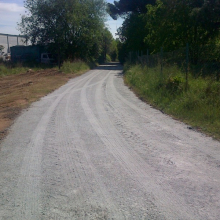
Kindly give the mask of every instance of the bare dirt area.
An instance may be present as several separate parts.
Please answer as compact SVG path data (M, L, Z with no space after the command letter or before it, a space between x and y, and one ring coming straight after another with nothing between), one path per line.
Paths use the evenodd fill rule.
M124 85L121 66L117 64L110 64L101 66L69 81L58 89L30 105L30 107L23 111L11 127L9 133L0 145L0 219L21 220L55 220L95 220L99 219L134 220L219 220L220 212L220 143L193 130L188 129L186 124L179 122L156 110L139 99Z
M13 122L16 117L18 116L22 109L27 108L31 103L35 101L58 88L65 83L74 76L70 74L69 75L62 73L55 69L49 69L34 71L30 69L25 73L15 75L0 77L0 141L7 135L8 129Z

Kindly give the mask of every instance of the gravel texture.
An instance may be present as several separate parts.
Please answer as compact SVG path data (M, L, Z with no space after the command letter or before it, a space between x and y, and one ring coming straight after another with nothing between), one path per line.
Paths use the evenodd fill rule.
M124 85L122 75L122 67L117 64L108 64L100 67L70 81L59 89L35 103L21 114L12 127L10 133L0 146L0 219L21 220L75 219L84 220L96 219L163 220L198 220L218 220L220 215L220 143L193 130L188 129L187 125L174 120L141 101Z

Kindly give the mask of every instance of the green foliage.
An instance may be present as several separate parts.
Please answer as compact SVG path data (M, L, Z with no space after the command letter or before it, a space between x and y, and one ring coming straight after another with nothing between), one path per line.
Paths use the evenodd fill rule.
M140 51L147 50L148 46L144 41L145 37L148 33L147 29L145 27L146 23L141 15L137 14L130 14L125 20L122 25L123 26L118 29L118 34L119 38L122 43L126 44L127 49L130 51Z
M60 70L65 73L67 74L74 73L81 73L83 71L89 70L89 66L84 62L79 60L77 61L72 62L70 61L65 61L62 66Z
M162 46L164 51L172 51L189 44L190 60L194 65L198 64L200 53L199 49L202 47L215 42L215 44L219 41L220 31L220 21L219 23L220 5L219 0L208 1L198 0L188 1L174 0L138 1L132 0L128 1L123 0L109 4L109 14L116 19L119 15L125 18L122 26L118 30L118 36L123 46L120 47L122 51L119 50L119 54L124 54L125 57L127 52L134 51L132 52L141 51L146 52L147 48L152 53L159 52ZM217 55L220 53L215 53L215 57ZM210 51L213 51L210 47Z
M117 19L118 16L125 16L130 13L142 13L146 12L146 10L145 6L148 4L155 4L156 0L120 0L118 1L114 1L114 4L108 3L108 12L113 19Z
M0 63L0 77L6 76L9 75L13 75L17 74L24 73L30 70L35 71L44 69L48 69L52 68L52 66L43 64L27 63L18 63L14 64L10 63ZM76 73L81 73L86 71L90 69L90 66L86 63L80 60L76 60L72 62L70 61L65 61L62 66L60 70L61 71L67 74Z
M106 28L105 28L102 33L102 39L100 43L102 50L102 52L99 58L99 63L109 62L112 61L116 61L118 58L118 52L117 43L115 39L113 37L110 31Z
M110 54L111 50L112 43L113 41L113 37L110 31L106 28L105 28L102 33L102 39L100 43L102 50L101 56L99 58L99 63L103 63L106 62L107 56L108 55Z
M109 55L110 55L112 61L117 61L118 59L118 45L117 41L113 39L111 44L110 49Z
M175 94L182 92L184 88L184 81L182 77L178 76L172 76L174 77L169 77L165 84L165 88L167 91L172 93Z
M107 54L106 57L106 62L111 62L112 61L110 56Z
M207 44L210 40L215 38L218 34L220 30L212 28L214 24L217 24L219 16L208 16L211 14L207 11L209 7L209 2L205 3L204 1L193 1L186 4L186 2L178 0L171 1L167 0L158 0L156 5L147 5L147 12L143 16L145 20L146 24L146 28L149 30L149 34L146 36L145 41L152 45L155 51L159 51L160 47L163 47L165 51L170 51L175 49L179 47L184 47L188 42L190 46L191 57L193 57L195 62L196 62L198 51L198 46ZM209 19L213 17L213 21Z
M30 68L30 67L34 70L37 70L41 68L38 67L29 66L19 63L15 64L7 63L0 63L0 75L1 77L11 75L20 74L18 73L23 73L27 72Z
M102 33L104 29L105 1L103 0L83 0L85 1L77 0L74 1L70 0L51 0L47 1L43 0L34 1L30 0L26 0L24 6L27 10L26 14L22 16L22 20L19 26L22 34L27 35L32 44L38 43L45 44L51 44L53 52L58 54L63 59L81 59L85 60L98 59L102 50L100 43L102 37Z
M190 76L188 91L184 90L185 81L184 78L184 73L176 66L167 67L165 72L163 81L161 81L160 66L149 68L140 65L130 66L127 62L125 65L125 80L127 84L131 86L138 95L148 102L167 113L171 114L175 117L189 123L193 126L201 129L205 132L209 133L218 138L220 138L220 88L220 82L213 81L212 78L195 78Z

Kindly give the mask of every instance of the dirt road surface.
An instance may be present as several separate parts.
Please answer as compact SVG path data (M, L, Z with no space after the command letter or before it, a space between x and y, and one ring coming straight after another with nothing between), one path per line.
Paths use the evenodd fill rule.
M31 105L29 109L24 111L14 124L5 140L0 144L0 219L33 220L46 219L77 219L81 220L92 219L112 219L183 220L218 220L220 216L220 143L195 131L188 129L186 125L172 119L139 100L123 83L122 68L116 64L102 66L70 81L59 89Z

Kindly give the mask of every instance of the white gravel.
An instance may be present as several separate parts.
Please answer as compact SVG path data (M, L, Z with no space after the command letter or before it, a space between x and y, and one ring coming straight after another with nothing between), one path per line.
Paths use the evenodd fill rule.
M100 67L70 81L59 89L35 103L17 119L6 139L0 144L0 219L19 220L77 219L81 220L100 219L112 219L183 220L219 220L220 216L220 143L192 130L188 129L186 125L172 119L139 100L123 83L121 66L115 64L99 66Z

